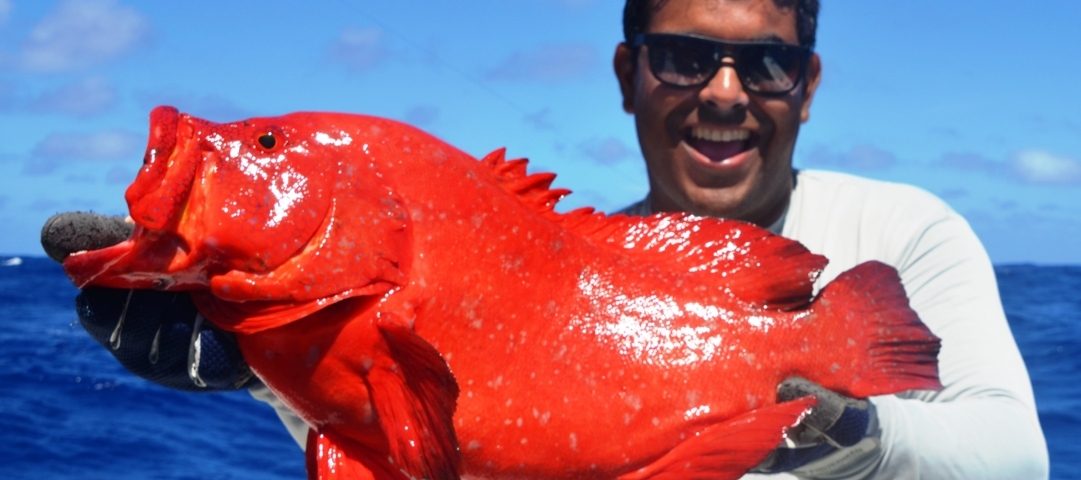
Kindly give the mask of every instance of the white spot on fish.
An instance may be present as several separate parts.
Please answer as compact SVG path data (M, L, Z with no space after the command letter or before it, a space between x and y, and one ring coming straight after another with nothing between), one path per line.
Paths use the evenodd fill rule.
M332 137L328 134L324 132L317 132L314 137L316 142L325 145L341 146L351 144L352 139L345 131L339 131L340 136L337 138Z
M753 409L758 408L760 403L760 399L756 396L749 393L746 395L746 399L748 408Z
M693 407L685 411L684 415L684 419L688 421L693 419L696 417L704 415L709 413L711 409L709 405L702 405L695 407Z

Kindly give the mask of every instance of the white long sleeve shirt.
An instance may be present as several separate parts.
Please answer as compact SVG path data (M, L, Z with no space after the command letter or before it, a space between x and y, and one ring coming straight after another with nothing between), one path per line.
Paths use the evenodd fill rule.
M943 343L938 362L943 390L872 397L878 415L880 436L838 452L791 474L748 475L744 478L917 478L1032 479L1048 477L1048 456L1027 371L1007 323L989 257L965 220L934 196L915 187L820 171L800 171L786 215L771 229L804 244L810 251L826 256L830 262L815 286L820 288L842 272L867 260L879 260L898 269L914 310ZM303 446L307 428L267 391L252 393L275 407L297 442ZM651 214L645 201L623 211L634 214Z
M1047 447L1037 416L1030 380L1002 308L992 267L985 250L965 220L935 196L914 187L830 172L798 171L795 188L785 216L770 229L803 243L810 251L826 256L830 262L816 284L817 290L848 269L872 259L894 266L899 272L913 308L928 327L943 340L938 362L943 390L874 397L881 436L836 453L791 474L748 475L744 478L912 478L1035 479L1048 477ZM627 208L627 213L650 214L646 201Z

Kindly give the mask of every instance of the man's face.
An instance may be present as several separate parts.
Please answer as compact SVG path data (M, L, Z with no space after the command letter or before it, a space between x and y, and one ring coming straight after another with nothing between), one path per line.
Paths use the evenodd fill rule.
M676 87L663 84L650 72L645 46L635 51L622 43L617 49L614 62L622 93L625 110L635 115L638 136L650 179L652 207L657 211L685 211L697 214L741 219L765 226L779 218L788 201L792 186L792 155L800 124L808 118L811 101L819 76L819 61L816 54L810 61L804 83L783 96L764 96L746 91L740 81L731 58L726 58L721 68L709 82L699 87ZM655 12L646 31L650 33L695 34L728 41L778 41L798 45L795 8L778 8L772 0L668 0Z

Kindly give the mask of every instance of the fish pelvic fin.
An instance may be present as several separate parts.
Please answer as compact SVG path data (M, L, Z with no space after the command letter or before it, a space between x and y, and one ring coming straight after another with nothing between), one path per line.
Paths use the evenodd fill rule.
M815 403L814 397L805 397L792 401L756 409L729 420L705 428L677 446L658 459L634 472L620 476L618 480L682 480L705 479L736 479L763 461L780 443L787 428L794 426Z
M366 480L403 479L408 478L392 467L385 458L381 459L372 451L341 437L336 437L310 429L308 435L305 451L308 480Z
M387 437L390 456L395 466L412 478L439 479L458 479L461 458L452 419L459 391L457 384L446 362L435 348L404 324L382 321L376 326L388 349L391 362L387 365L375 365L368 373L366 379L380 426Z
M877 261L868 261L844 272L823 288L811 306L815 319L805 327L814 330L800 333L805 338L831 345L832 355L818 355L811 370L802 373L806 378L813 379L827 388L861 398L910 390L940 390L937 357L942 343L919 318L911 307L897 271L893 267Z

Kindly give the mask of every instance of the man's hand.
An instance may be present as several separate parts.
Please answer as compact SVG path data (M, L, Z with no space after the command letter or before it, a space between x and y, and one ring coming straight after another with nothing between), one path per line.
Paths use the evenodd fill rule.
M244 361L232 335L214 328L196 310L188 294L183 293L87 287L76 297L76 308L81 324L93 338L104 346L129 371L160 385L176 389L201 391L235 389L248 386L257 382ZM42 245L49 256L60 263L73 252L102 248L127 239L133 226L123 218L78 212L56 214L47 221L42 230Z
M819 401L809 414L803 418L799 424L788 431L785 444L773 452L753 471L765 473L787 472L803 467L841 449L855 445L865 438L878 435L877 417L873 404L867 401L850 398L829 390L811 381L798 377L790 377L779 385L777 398L780 403L813 394Z

